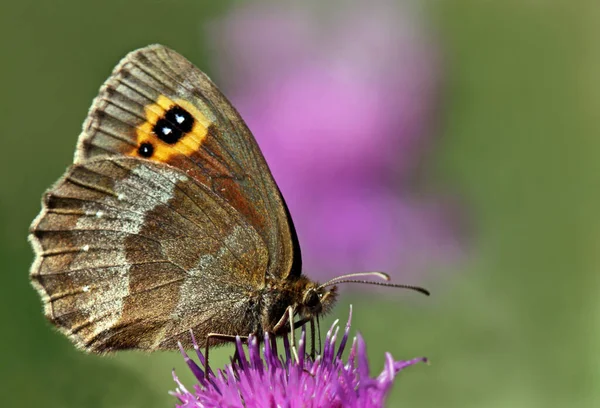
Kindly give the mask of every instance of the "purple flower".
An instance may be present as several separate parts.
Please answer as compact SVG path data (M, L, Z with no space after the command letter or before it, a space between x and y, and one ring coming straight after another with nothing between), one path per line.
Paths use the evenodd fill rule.
M415 173L431 143L439 90L439 68L437 51L416 13L407 2L379 1L346 3L330 8L311 2L276 2L240 5L214 27L210 36L216 43L219 81L254 133L291 211L303 250L305 270L320 279L360 270L416 270L432 266L431 262L443 262L458 252L451 205L438 197L425 197L414 192Z
M365 343L359 333L355 338L346 363L342 357L349 335L351 316L351 312L340 345L336 348L336 341L339 328L336 321L327 333L322 354L318 355L314 361L305 354L305 330L303 329L298 349L298 361L292 358L292 352L287 337L284 337L285 358L278 356L277 345L266 335L263 350L264 357L261 357L259 343L256 337L250 336L247 359L240 337L236 342L236 349L239 357L216 374L211 370L207 373L202 369L181 350L188 365L198 380L192 391L188 390L173 373L178 389L171 393L181 401L177 406L182 408L201 407L243 407L247 408L276 406L283 407L381 407L397 373L403 369L418 362L425 362L426 358L419 358L403 361L396 361L387 352L384 370L375 378L370 377ZM201 364L205 365L205 359L194 339L194 347Z

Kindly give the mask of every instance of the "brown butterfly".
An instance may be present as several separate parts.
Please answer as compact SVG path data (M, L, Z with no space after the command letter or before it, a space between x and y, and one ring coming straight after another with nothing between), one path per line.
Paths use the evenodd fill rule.
M37 256L31 270L31 280L43 299L46 316L79 347L90 352L105 352L122 349L176 349L179 341L190 347L190 329L203 347L221 343L237 336L256 335L260 340L265 332L282 335L330 310L337 296L337 282L358 282L348 278L366 274L345 275L321 285L302 275L300 249L290 214L256 142L238 113L205 74L176 52L157 44L130 53L119 63L94 100L79 139L73 165L43 197L42 210L31 226L30 239ZM380 283L389 286L405 287L427 293L423 288ZM386 274L370 273L387 279Z

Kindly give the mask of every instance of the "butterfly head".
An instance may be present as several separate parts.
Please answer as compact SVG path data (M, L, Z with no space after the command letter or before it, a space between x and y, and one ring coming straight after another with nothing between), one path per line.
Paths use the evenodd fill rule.
M302 299L299 305L299 313L305 317L313 317L324 313L328 313L335 302L337 297L337 286L328 287L324 287L312 282L305 287L302 295Z
M400 288L413 290L429 296L429 292L425 289L417 286L389 283L390 278L387 274L380 272L362 272L343 275L332 279L322 284L315 283L306 278L300 280L299 283L303 288L298 293L302 293L301 300L297 302L297 306L296 311L305 318L311 318L329 312L336 300L338 294L337 285L343 283L359 283ZM360 280L352 279L357 277L376 277L385 281L383 282Z
M328 281L323 284L319 284L309 281L304 288L302 299L299 306L300 312L304 317L313 317L323 313L327 313L334 304L338 294L337 285L341 283L359 283L401 288L413 290L428 295L430 293L425 289L417 286L389 283L390 278L387 274L380 272L362 272L339 276ZM357 277L378 277L386 282L378 282L352 279Z

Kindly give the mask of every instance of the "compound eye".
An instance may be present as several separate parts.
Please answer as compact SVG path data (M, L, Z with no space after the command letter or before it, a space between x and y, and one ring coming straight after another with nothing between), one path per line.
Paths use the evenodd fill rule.
M320 297L319 295L316 291L312 290L307 293L307 297L305 303L305 305L309 308L314 308L320 305Z

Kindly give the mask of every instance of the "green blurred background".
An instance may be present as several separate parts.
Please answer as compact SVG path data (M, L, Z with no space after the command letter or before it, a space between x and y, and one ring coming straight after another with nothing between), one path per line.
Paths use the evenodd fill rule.
M476 232L464 263L425 282L435 295L423 301L385 301L374 295L347 294L334 313L344 320L349 302L355 305L354 326L365 335L374 373L382 367L385 349L399 359L427 354L433 365L414 367L402 374L392 393L389 406L450 407L600 407L600 355L599 256L600 230L600 142L598 120L600 97L600 6L595 1L447 1L427 2L432 25L442 39L446 60L445 119L433 161L435 178L460 190ZM76 139L92 98L116 62L130 50L158 41L175 48L209 73L213 73L202 23L223 15L232 3L176 0L82 2L78 0L20 1L0 5L1 78L3 97L0 103L3 151L0 163L0 255L3 277L0 289L2 327L0 379L0 406L89 407L157 407L173 405L171 371L174 367L189 386L191 379L178 353L143 354L130 352L110 357L90 356L75 350L68 340L51 329L42 316L40 301L27 279L32 253L26 240L28 225L40 209L40 196L71 161ZM220 349L214 363L222 366L231 349Z

